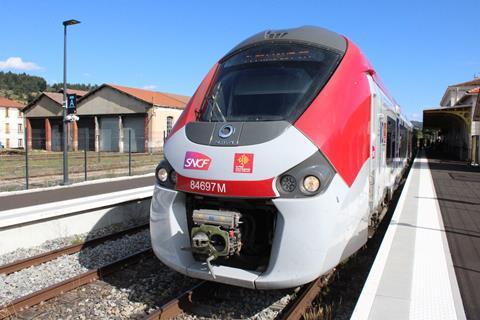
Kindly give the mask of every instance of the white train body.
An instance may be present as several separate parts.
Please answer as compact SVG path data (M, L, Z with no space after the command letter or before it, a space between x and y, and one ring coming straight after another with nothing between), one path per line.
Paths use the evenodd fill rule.
M369 229L378 222L381 210L397 186L411 153L411 124L400 114L399 109L384 88L373 69L355 45L346 38L321 28L306 27L276 32L264 32L244 41L212 68L187 106L164 147L165 158L156 170L157 179L151 206L151 233L154 252L162 262L181 273L197 278L257 289L277 289L297 286L313 280L337 265L366 243Z

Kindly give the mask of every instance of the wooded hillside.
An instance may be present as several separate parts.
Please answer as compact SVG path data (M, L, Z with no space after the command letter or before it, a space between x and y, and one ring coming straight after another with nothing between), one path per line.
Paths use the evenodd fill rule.
M25 73L18 74L11 72L0 72L0 96L25 103L31 102L37 95L44 91L56 92L63 87L63 83L56 83L49 86L43 77L29 75ZM87 84L67 84L68 89L74 89L88 91L97 87L97 85Z

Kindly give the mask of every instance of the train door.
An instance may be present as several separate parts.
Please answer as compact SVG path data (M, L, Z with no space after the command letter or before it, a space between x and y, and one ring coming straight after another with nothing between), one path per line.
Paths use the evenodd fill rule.
M369 186L369 196L370 212L372 213L379 209L383 198L383 191L385 187L384 179L385 163L385 148L384 125L384 116L382 108L382 95L380 90L370 77L369 78L370 86L372 95L371 112L371 117L370 121L371 125L370 134L371 139L370 144L370 163Z
M398 168L398 134L396 117L395 113L391 110L387 110L386 123L386 137L386 170L385 174L386 184L390 195L392 194L395 187L395 183L397 175Z

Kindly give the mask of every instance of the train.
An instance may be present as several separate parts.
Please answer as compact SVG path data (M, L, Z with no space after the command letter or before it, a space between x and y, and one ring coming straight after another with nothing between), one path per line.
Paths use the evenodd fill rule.
M164 158L155 170L156 180L150 209L150 231L154 254L167 266L190 277L254 289L278 289L295 287L309 282L326 273L361 248L378 225L394 191L398 186L412 154L412 125L404 115L372 66L357 46L346 37L320 27L306 26L283 30L268 30L254 35L237 45L214 65L202 81L173 128L164 145Z

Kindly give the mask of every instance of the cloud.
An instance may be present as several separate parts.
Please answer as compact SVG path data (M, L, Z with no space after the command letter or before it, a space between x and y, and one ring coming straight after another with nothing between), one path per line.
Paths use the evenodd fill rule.
M421 116L417 113L412 113L411 116L411 120L421 120L420 117Z
M91 77L92 75L90 73L86 72L82 74L84 77Z
M0 61L0 70L21 70L25 71L38 70L42 69L41 67L36 64L32 62L23 61L22 58L18 57L10 57L4 61Z
M157 86L155 85L147 85L143 87L143 89L148 90L153 90L157 88Z

